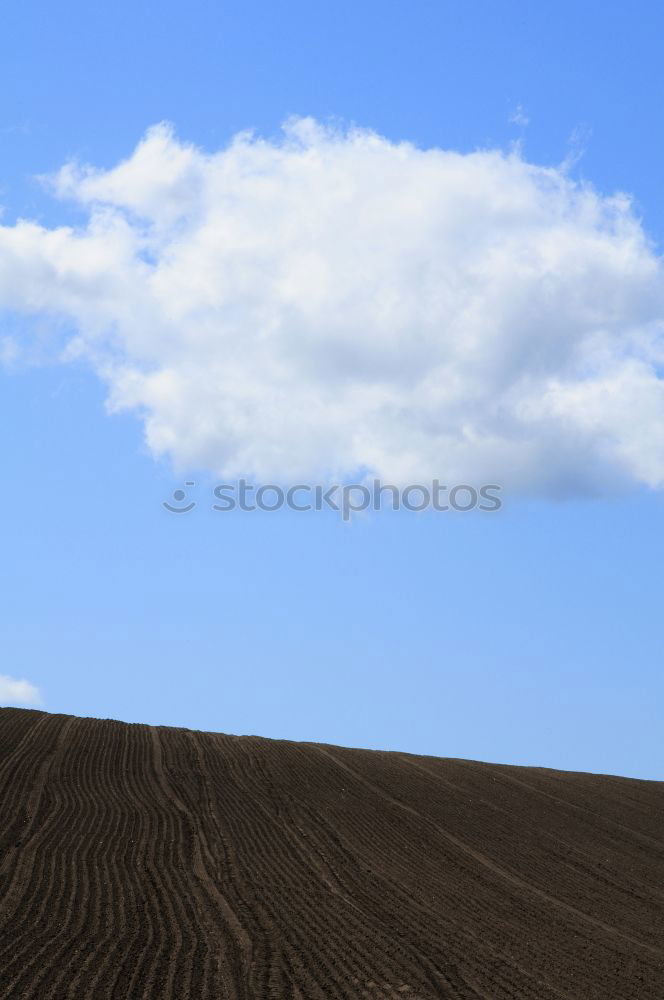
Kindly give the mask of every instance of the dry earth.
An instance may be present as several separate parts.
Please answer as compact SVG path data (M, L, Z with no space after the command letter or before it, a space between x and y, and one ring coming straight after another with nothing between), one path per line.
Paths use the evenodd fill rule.
M662 1000L664 996L664 783L180 730L4 709L0 711L0 997L16 1000L214 1000L254 998L416 1000L443 998L478 1000Z

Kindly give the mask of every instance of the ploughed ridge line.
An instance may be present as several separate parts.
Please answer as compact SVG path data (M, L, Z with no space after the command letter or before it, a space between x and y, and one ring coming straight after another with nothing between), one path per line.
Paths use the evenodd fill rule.
M664 783L209 733L70 717L9 708L0 710L0 998L11 1000L277 1000L328 1000L332 998L502 1000L660 1000L664 997Z

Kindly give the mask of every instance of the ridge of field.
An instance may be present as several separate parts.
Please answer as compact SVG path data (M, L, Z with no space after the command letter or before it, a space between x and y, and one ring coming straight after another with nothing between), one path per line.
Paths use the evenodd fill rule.
M0 708L0 997L10 1000L360 1000L479 1000L661 1000L664 996L664 783L615 777L192 731Z

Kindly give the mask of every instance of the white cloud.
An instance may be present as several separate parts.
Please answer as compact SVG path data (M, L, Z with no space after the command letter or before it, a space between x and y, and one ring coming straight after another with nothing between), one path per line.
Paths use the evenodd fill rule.
M19 354L18 347L14 338L10 336L0 337L0 365L4 367L10 367L16 360Z
M31 705L42 705L42 698L39 689L26 680L18 680L5 675L0 675L0 704Z
M81 228L45 228L27 221L0 228L0 307L61 321L61 330L76 329L65 353L86 358L108 385L110 408L137 410L153 453L170 455L180 468L205 467L217 476L288 480L375 473L389 480L493 481L515 490L546 494L664 484L664 284L662 266L626 196L606 197L572 179L566 169L533 166L517 152L483 151L468 154L396 144L363 129L340 132L301 118L288 123L281 138L268 141L244 133L214 155L182 142L164 124L150 130L129 159L106 171L67 165L52 182L57 195L75 199L88 216Z
M524 127L528 126L530 122L529 118L521 104L519 104L515 109L510 116L509 121L514 124Z

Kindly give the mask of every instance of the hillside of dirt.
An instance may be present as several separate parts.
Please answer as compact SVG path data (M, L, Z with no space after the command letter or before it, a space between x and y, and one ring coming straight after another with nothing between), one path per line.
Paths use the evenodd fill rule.
M664 783L226 735L69 717L9 708L0 710L0 997L20 1000L215 1000L363 998L497 1000L660 1000L664 997Z

